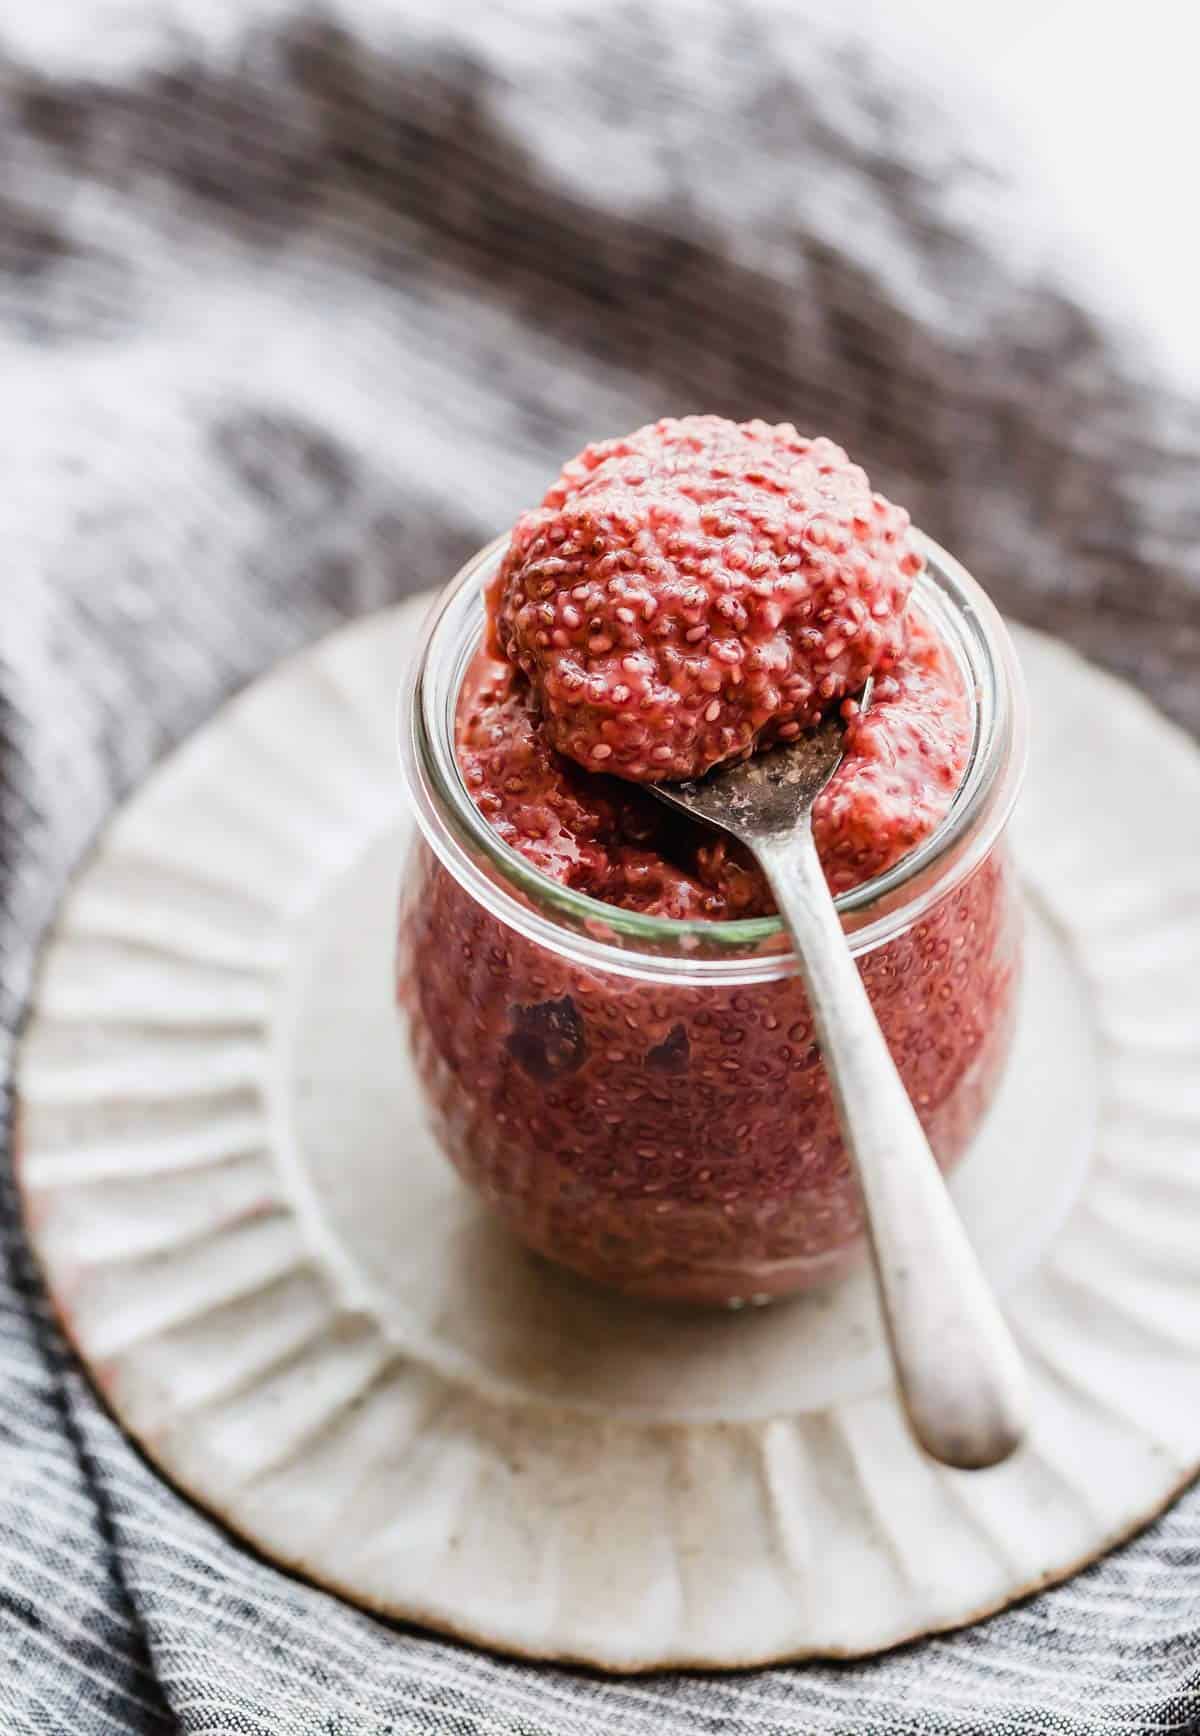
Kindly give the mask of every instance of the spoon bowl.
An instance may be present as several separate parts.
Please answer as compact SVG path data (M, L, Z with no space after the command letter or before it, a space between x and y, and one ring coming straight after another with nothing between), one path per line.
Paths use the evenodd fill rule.
M682 782L650 785L651 792L665 803L730 834L756 854L763 839L789 840L806 820L816 800L837 769L844 754L845 720L836 712L793 740L769 747L744 760L715 768L703 778ZM860 697L860 709L868 709L872 683L868 682Z

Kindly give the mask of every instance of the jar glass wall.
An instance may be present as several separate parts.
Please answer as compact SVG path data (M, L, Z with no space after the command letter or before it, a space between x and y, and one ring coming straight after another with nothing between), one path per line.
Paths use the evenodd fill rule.
M397 988L435 1133L450 1162L531 1248L579 1272L632 1294L680 1301L723 1302L783 1294L834 1277L862 1250L862 1204L844 1151L804 989L778 918L723 923L670 921L610 907L549 881L500 839L474 807L457 767L453 738L458 691L483 629L482 590L504 548L501 542L470 561L436 606L401 713L402 748L420 830L401 895ZM1020 963L1020 902L1004 832L1024 764L1024 690L1007 633L990 602L957 562L922 538L928 564L913 597L957 657L973 710L973 752L949 814L928 839L885 874L839 897L838 907L884 1033L940 1162L948 1167L964 1152L994 1094L1010 1044Z

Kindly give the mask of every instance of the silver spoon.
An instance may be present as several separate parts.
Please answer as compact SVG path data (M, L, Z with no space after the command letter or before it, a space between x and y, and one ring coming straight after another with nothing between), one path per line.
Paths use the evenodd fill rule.
M792 937L848 1151L855 1165L864 1201L879 1294L900 1393L914 1434L928 1454L946 1464L965 1469L985 1468L1006 1459L1020 1443L1026 1427L1027 1389L1019 1354L977 1262L875 1017L843 932L814 844L810 811L842 759L845 722L835 715L809 734L689 782L648 786L659 799L732 835L758 858Z

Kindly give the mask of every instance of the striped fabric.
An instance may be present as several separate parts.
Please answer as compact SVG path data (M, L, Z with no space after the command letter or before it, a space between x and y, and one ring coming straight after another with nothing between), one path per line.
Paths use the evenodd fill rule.
M1143 684L1184 723L1200 729L1200 411L1147 383L1137 347L1039 268L1035 208L968 155L907 70L799 4L490 0L486 7L417 0L23 0L0 19L0 1036L6 1069L32 985L38 940L87 841L158 756L271 661L347 617L428 584L540 494L557 461L588 437L682 409L790 419L837 436L1022 618L1050 627ZM523 1666L368 1618L258 1561L156 1477L99 1405L55 1330L17 1224L9 1150L0 1180L0 1725L5 1734L186 1731L191 1736L485 1736L778 1736L781 1732L1144 1733L1200 1729L1200 1496L1188 1495L1139 1539L1062 1587L973 1629L861 1665L622 1681Z

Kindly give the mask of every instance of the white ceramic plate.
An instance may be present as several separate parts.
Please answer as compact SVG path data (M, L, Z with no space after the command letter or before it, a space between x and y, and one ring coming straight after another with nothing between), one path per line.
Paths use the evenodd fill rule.
M49 945L19 1062L21 1173L30 1227L62 1319L125 1426L178 1485L274 1558L365 1605L519 1653L632 1670L680 1663L724 1667L813 1654L859 1655L970 1620L1077 1568L1147 1521L1200 1465L1200 755L1137 696L1047 639L1019 634L1036 717L1031 775L1016 825L1030 909L1030 961L1015 1056L993 1115L952 1185L1027 1356L1037 1405L1033 1439L1012 1462L982 1476L945 1471L918 1455L899 1420L868 1276L767 1311L695 1316L618 1302L532 1260L487 1221L428 1141L391 997L393 910L407 831L392 743L395 694L424 607L422 600L344 630L260 681L173 756L115 819L67 898Z

